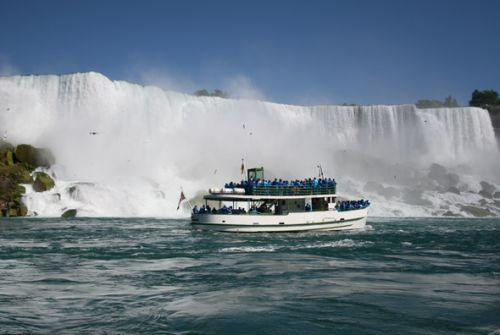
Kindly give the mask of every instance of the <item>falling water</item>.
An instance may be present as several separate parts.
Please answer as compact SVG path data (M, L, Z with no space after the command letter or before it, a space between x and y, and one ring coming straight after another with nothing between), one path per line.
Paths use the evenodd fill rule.
M445 210L459 211L461 205L479 202L480 180L499 185L499 153L489 115L484 109L469 107L461 108L417 109L414 105L362 106L295 106L260 101L199 97L121 81L112 81L100 74L94 72L63 75L0 77L0 134L12 143L27 143L50 148L58 160L50 172L56 176L56 188L48 192L34 193L29 188L25 199L31 211L44 216L59 216L64 208L77 208L82 216L185 216L187 212L175 211L181 186L189 197L195 197L211 186L242 178L238 169L243 157L247 166L265 166L267 177L300 178L317 175L316 166L321 163L326 174L338 179L340 192L350 195L370 197L373 201L372 215L441 215ZM446 192L444 180L429 177L430 166L438 163L444 176L457 175L453 184L461 194ZM490 210L496 213L500 212L492 203ZM381 195L379 190L386 191L393 194Z

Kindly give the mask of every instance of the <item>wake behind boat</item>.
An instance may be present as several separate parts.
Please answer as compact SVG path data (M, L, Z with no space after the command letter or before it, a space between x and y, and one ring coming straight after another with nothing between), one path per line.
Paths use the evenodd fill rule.
M224 188L210 188L209 194L204 196L205 204L200 208L194 206L191 218L192 227L199 229L232 232L282 232L343 230L358 229L365 227L367 216L367 207L371 204L366 200L341 200L336 193L336 180L329 178L318 178L289 181L278 179L272 181L264 179L264 169L260 168L248 169L247 179L237 183L227 183Z

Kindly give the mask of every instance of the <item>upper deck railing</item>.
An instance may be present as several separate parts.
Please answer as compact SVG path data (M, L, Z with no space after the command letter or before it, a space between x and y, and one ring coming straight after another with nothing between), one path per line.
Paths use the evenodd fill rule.
M270 185L264 186L250 185L245 188L245 195L284 196L314 195L331 194L336 194L336 184L331 184L329 185L307 186L299 186L289 185L285 186L279 185Z

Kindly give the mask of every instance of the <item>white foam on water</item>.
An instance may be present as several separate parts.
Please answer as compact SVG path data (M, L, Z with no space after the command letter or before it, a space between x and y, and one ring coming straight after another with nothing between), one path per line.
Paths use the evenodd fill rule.
M360 247L371 244L374 242L364 241L355 241L351 239L345 239L341 240L329 242L302 245L290 248L294 250L301 249L306 249L329 248L351 248Z
M259 246L255 247L243 246L241 247L232 247L222 248L218 251L224 253L246 253L265 252L272 252L274 251L278 248L274 246Z
M42 193L28 191L25 199L31 212L43 216L58 216L68 208L77 208L79 216L115 216L186 217L190 211L186 205L176 211L181 186L188 198L198 197L210 187L241 179L239 168L243 157L247 167L262 166L266 167L266 178L303 178L317 175L316 164L321 163L326 174L337 179L339 192L351 196L369 198L372 203L370 216L418 216L441 215L446 211L460 212L460 204L475 204L481 200L479 182L484 179L500 188L500 163L498 149L488 112L479 108L416 109L414 105L348 106L296 106L260 101L200 97L168 91L155 87L110 80L101 74L91 72L65 75L23 76L0 77L0 134L13 143L29 143L41 147L50 147L58 161L49 171L57 176L55 189ZM455 196L428 179L429 165L438 163L459 176L460 197ZM394 190L397 194L391 198L366 188L366 182L374 181ZM492 201L488 208L498 214L500 210Z

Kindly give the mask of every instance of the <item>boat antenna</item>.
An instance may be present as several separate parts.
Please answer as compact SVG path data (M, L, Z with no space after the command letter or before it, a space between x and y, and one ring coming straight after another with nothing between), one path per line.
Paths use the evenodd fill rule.
M321 164L318 164L317 167L319 171L319 178L324 179L323 169L322 168Z

